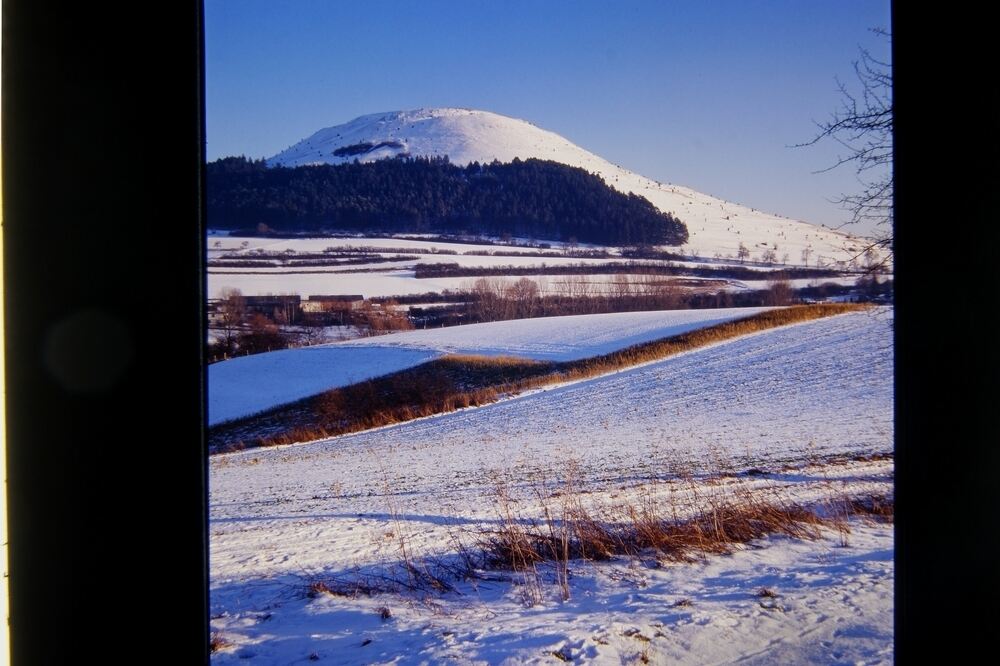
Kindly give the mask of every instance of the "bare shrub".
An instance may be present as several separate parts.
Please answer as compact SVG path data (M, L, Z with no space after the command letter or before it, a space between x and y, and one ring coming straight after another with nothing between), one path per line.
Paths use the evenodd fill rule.
M881 495L872 495L864 498L851 498L849 508L852 515L856 515L877 522L894 523L894 499Z
M316 598L326 595L349 598L370 597L380 593L395 591L399 587L387 581L377 582L371 577L355 577L351 578L333 578L312 580L306 587L306 595L310 598Z
M765 301L766 305L777 306L784 306L792 303L794 296L794 290L788 280L773 280L768 283L768 287L765 296Z
M209 643L210 653L213 653L231 646L233 644L219 632L213 632Z

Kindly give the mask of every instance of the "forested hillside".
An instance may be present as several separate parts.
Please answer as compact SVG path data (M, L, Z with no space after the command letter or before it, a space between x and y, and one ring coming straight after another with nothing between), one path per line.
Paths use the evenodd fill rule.
M404 157L367 163L268 168L264 162L229 156L207 165L207 202L209 227L224 229L259 229L261 224L274 231L348 230L352 231L465 233L619 245L649 244L682 245L689 235L684 224L669 214L661 212L643 197L614 190L601 178L582 169L550 161L534 159L455 166L445 158Z

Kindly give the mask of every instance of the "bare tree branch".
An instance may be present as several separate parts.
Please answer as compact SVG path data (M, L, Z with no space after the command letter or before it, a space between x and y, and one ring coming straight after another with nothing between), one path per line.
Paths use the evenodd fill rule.
M862 253L878 248L888 253L881 261L868 263L884 268L891 263L893 248L893 126L892 65L877 59L866 49L861 48L859 60L853 63L854 72L861 91L854 92L838 78L837 84L841 97L841 106L824 122L815 122L818 132L812 139L792 147L812 146L824 140L834 140L843 150L832 165L814 173L824 173L845 165L853 165L860 188L852 193L843 194L832 201L842 206L851 216L842 226L863 223L872 223L884 229ZM887 30L876 28L871 31L888 41L892 37Z

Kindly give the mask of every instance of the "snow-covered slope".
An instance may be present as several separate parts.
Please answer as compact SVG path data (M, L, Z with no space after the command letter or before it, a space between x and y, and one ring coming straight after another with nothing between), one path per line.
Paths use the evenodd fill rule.
M334 345L322 345L311 347L281 350L239 357L208 365L208 424L212 425L248 415L310 396L332 388L348 385L411 367L438 356L438 352L425 350L376 347L361 348L355 347L347 348Z
M512 320L414 331L295 349L289 349L239 357L208 366L209 426L244 416L332 389L411 367L447 353L494 355L511 355L542 360L568 361L612 352L633 345L687 332L759 313L771 308L762 307L615 313Z
M687 249L705 257L736 255L741 242L756 259L768 248L774 249L779 260L787 253L790 263L801 263L803 250L810 250L808 262L848 260L865 244L854 237L709 196L679 185L657 182L611 163L555 134L525 121L485 111L449 108L431 108L366 115L344 124L323 129L267 160L269 165L295 166L324 163L365 162L406 154L413 156L447 156L453 164L535 158L552 160L599 174L611 187L645 197L662 211L672 213L686 225L690 234Z
M435 350L443 353L474 354L497 356L507 355L541 360L566 361L585 358L613 352L631 346L755 315L773 308L755 307L610 313L510 320L404 332L385 336L365 338L329 345L343 347L421 350Z
M702 474L757 469L786 471L738 477L752 488L801 501L832 499L843 493L892 492L892 460L823 464L832 457L891 453L893 438L893 364L891 312L847 314L770 330L621 372L473 409L305 445L252 450L216 456L209 461L212 629L232 644L213 655L213 663L462 664L653 664L892 663L893 527L852 524L847 548L834 532L814 543L773 536L727 556L691 563L663 563L645 558L571 563L569 600L561 601L547 581L542 601L526 609L523 580L497 572L477 582L456 581L459 593L439 596L394 594L305 595L312 580L355 580L366 571L408 576L400 561L455 557L456 545L496 526L496 479L511 479L510 492L526 516L538 516L537 499L549 497L555 483L569 475L578 491L597 507L659 496L665 507L697 494L700 502L737 477L702 479ZM763 586L778 592L777 606L762 603L758 590Z

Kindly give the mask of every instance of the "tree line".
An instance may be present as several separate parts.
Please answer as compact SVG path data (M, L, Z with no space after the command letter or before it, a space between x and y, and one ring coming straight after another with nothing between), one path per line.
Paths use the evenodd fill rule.
M222 229L296 231L343 230L361 232L459 233L519 237L612 245L682 245L688 240L685 224L638 195L621 193L607 185L602 178L583 169L550 161L533 159L456 166L446 158L404 157L361 163L269 168L264 161L230 156L206 165L207 213L211 226Z
M765 289L739 292L719 291L693 291L672 280L618 274L605 286L588 281L584 276L574 276L562 282L560 294L544 294L534 280L525 277L512 281L497 277L481 277L455 295L459 302L449 306L431 308L411 307L410 315L417 327L432 327L527 318L637 311L772 306L790 305L798 299L788 280L773 279Z
M841 276L843 271L828 269L790 267L766 271L756 270L740 266L696 266L677 264L669 262L657 264L628 261L593 264L580 263L557 265L527 266L508 265L500 266L465 266L451 262L415 264L414 275L417 279L432 278L479 277L486 276L577 275L613 274L636 274L701 277L746 280L777 279L783 280L798 279L813 279Z
M360 335L374 335L415 328L404 308L399 308L397 301L391 298L366 299L356 308L343 309L337 312L305 313L291 307L277 308L269 313L251 311L241 290L234 288L223 288L214 306L213 327L216 331L216 338L207 347L207 362L212 363L236 356L254 354L320 343L323 336L319 327L336 324L355 327ZM301 324L294 329L291 324Z

